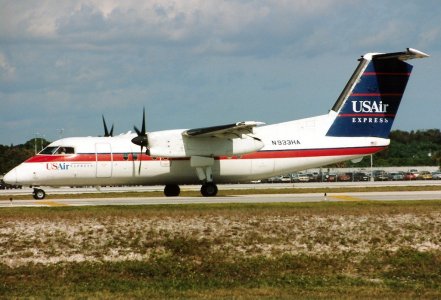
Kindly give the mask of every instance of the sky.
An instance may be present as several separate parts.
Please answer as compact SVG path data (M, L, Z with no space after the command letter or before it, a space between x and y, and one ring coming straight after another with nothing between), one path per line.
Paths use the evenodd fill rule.
M269 124L324 114L331 108L357 65L359 56L369 52L396 52L411 47L429 54L431 58L408 61L415 66L392 129L421 130L441 127L441 5L439 1L389 0L338 0L217 1L207 0L156 0L148 1L86 0L8 1L0 0L0 145L20 144L39 136L51 141L62 137L103 135L102 114L110 127L114 123L116 135L141 126L143 106L146 110L147 131L181 128L195 128L251 120Z

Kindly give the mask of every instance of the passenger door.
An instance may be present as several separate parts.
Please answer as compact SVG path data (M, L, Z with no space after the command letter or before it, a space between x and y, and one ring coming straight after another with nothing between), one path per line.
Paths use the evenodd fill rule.
M111 149L111 145L108 143L97 143L95 144L96 156L96 177L101 178L107 178L112 176L113 155Z

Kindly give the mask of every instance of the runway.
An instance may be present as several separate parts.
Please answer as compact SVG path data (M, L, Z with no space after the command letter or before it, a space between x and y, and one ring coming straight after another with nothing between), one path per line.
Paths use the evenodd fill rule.
M165 205L188 204L206 204L229 203L284 203L307 202L336 201L389 201L412 200L441 200L441 191L399 191L397 192L365 192L343 193L330 193L326 195L319 193L287 194L270 194L264 195L260 194L223 197L158 197L102 198L85 198L81 199L72 194L72 199L28 200L0 200L0 207L51 207L74 206L92 206L115 205Z

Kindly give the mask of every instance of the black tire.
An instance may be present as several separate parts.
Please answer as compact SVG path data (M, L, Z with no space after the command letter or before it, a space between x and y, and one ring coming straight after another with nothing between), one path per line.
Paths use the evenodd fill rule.
M212 183L206 183L202 185L201 190L201 194L205 197L212 197L217 195L218 189L216 184Z
M34 189L33 194L33 198L36 200L41 200L45 198L45 194L44 190L40 189Z
M179 196L180 192L180 188L179 185L176 185L172 184L170 185L166 185L164 189L164 195L168 197L172 197Z

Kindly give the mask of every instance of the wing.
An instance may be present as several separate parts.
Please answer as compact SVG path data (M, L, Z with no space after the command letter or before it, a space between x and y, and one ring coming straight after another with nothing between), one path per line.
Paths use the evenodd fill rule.
M183 136L194 137L217 137L222 138L234 135L240 138L242 134L253 134L253 128L257 126L266 124L262 122L250 121L244 121L236 123L216 126L200 128L192 129L187 130L182 133Z

